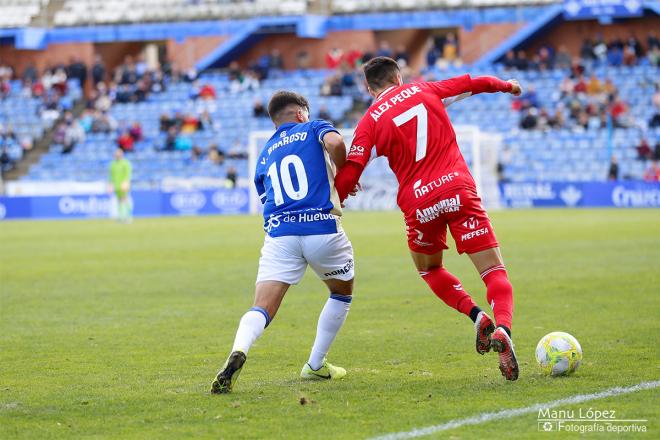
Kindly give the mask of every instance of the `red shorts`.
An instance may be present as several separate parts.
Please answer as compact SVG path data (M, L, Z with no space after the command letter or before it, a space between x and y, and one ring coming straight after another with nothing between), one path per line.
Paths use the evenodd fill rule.
M434 254L442 250L448 249L446 242L446 231L448 226L456 244L458 253L474 253L499 246L494 231L487 214L475 190L471 188L460 188L439 196L434 201L406 214L405 219L409 247L412 251L425 254Z

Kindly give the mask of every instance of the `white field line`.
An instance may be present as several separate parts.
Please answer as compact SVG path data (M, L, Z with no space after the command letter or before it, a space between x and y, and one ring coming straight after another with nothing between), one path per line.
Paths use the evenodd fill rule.
M506 419L537 412L542 409L548 409L566 405L570 405L646 390L653 389L660 387L660 380L656 381L644 382L628 387L615 387L597 393L577 395L544 403L540 403L525 407L492 412L482 413L471 417L460 419L455 419L445 423L406 431L387 434L371 438L370 440L402 440L420 437L465 426L482 424L494 420L499 420Z

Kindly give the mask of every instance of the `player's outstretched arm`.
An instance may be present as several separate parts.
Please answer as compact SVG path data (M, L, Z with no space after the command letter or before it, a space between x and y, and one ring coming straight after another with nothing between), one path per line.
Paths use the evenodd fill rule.
M347 198L349 194L353 195L359 187L359 180L364 168L360 163L352 161L347 161L345 165L339 170L335 178L335 187L342 203Z
M339 133L333 131L325 134L322 139L324 146L328 152L333 161L338 168L342 167L346 161L346 147L343 138Z
M468 74L440 81L426 83L443 101L445 107L473 95L481 93L494 93L499 92L510 93L517 97L521 92L521 88L519 83L515 80L505 81L493 76L488 76L472 77Z
M470 86L472 94L485 93L494 93L499 92L510 93L516 96L520 95L522 91L520 85L517 80L513 79L514 80L505 81L493 76L481 76L472 78L471 77Z

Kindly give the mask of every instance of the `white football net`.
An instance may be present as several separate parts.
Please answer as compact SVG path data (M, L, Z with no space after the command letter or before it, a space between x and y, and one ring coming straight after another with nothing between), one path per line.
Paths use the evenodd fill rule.
M497 169L498 153L502 143L502 138L500 134L482 132L477 126L453 126L457 136L457 142L477 184L477 189L485 207L491 209L500 207L500 193L498 187ZM395 177L390 169L386 158L379 157L373 160L367 167L360 181L364 189L355 197L350 197L346 202L346 209L365 210L394 210L398 209L396 202L398 185ZM261 213L261 204L253 184L256 161L265 144L272 135L274 131L254 131L250 133L248 149L249 159L248 165L250 174L250 213ZM343 129L339 131L344 138L346 146L350 148L353 136L353 129Z

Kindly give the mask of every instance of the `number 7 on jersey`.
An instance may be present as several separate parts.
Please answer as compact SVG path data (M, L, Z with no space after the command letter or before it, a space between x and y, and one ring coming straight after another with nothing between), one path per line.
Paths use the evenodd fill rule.
M416 162L420 161L426 156L427 144L427 137L428 117L427 111L423 103L421 103L414 106L392 119L396 126L399 127L417 117L416 155Z

